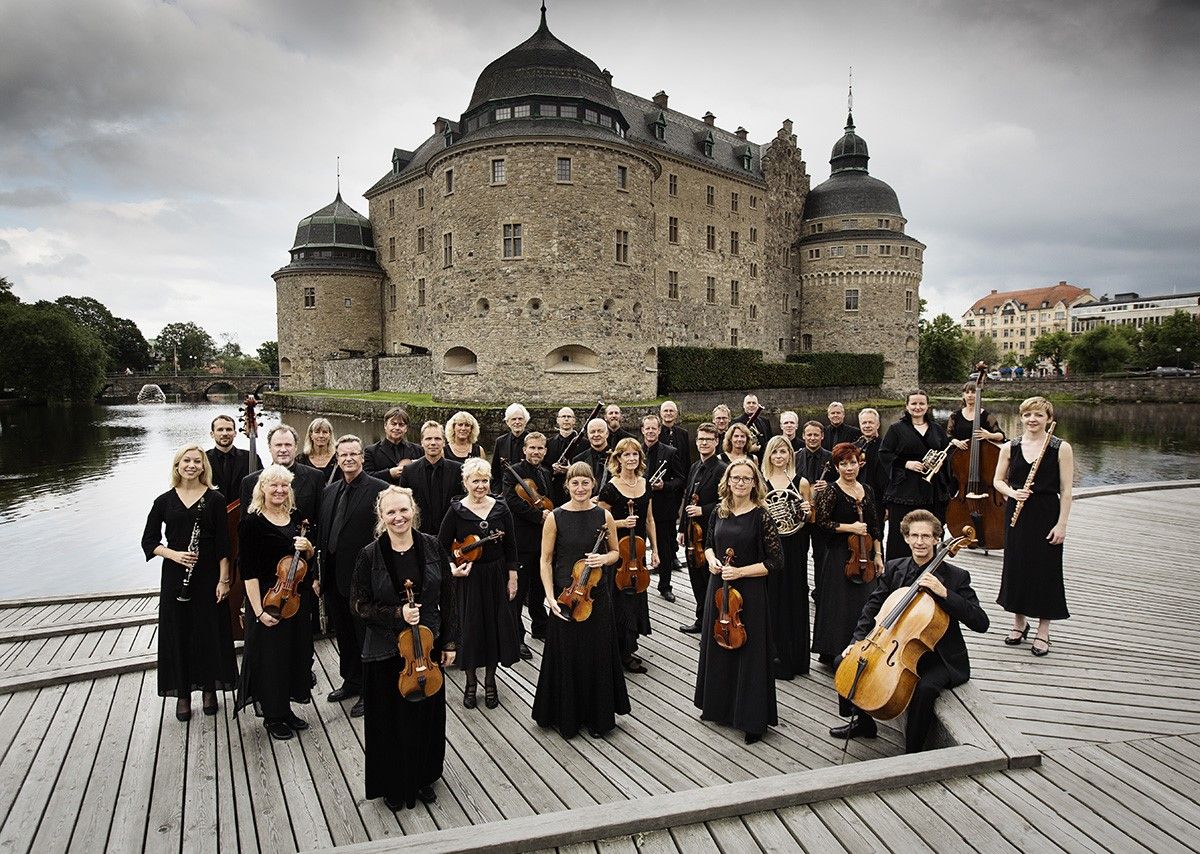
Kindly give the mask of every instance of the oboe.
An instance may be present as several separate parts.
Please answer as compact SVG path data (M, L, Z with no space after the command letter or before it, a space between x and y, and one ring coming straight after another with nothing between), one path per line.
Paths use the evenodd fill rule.
M1027 490L1031 489L1039 467L1046 451L1050 444L1055 426L1055 422L1051 421L1046 430L1046 440L1037 458L1032 465L1023 488ZM1010 524L1010 528L1015 527L1016 523L1025 503L1024 500L1016 500L1014 509Z
M199 554L198 549L201 525L200 520L203 513L207 495L201 497L195 506L196 516L188 546L188 552L196 555L198 560L186 569L180 592L177 598L177 602L190 602L190 585L195 567L198 563Z

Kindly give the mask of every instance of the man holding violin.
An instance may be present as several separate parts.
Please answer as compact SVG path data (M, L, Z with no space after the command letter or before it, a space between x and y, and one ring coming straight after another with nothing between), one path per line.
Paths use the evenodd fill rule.
M980 605L967 571L943 561L931 574L922 576L925 567L933 560L943 532L943 525L929 510L917 509L906 514L900 524L906 543L912 551L912 556L889 561L877 587L865 604L851 642L834 663L835 671L852 649L875 629L877 615L890 593L917 583L950 617L948 628L932 650L922 656L917 664L918 681L908 706L905 730L905 753L923 751L935 719L934 705L941 691L964 683L970 678L970 662L960 623L981 634L989 629L989 618ZM877 737L876 722L843 698L839 698L839 711L842 716L851 716L849 723L829 729L833 738Z
M697 428L695 443L700 457L692 466L687 478L678 525L678 544L688 546L688 564L689 576L696 602L696 619L694 623L679 626L680 631L691 634L700 634L710 574L706 566L701 564L704 537L711 517L719 501L718 486L727 465L717 457L718 443L720 434L717 425L706 421ZM693 547L692 523L699 525L699 548Z
M542 464L547 452L546 437L539 432L526 432L523 445L524 459L504 472L503 491L504 499L513 515L517 557L519 567L517 593L510 602L519 638L518 652L521 659L530 660L533 654L525 641L525 632L520 613L522 605L526 605L531 619L531 634L534 639L545 640L548 616L544 606L540 578L540 559L543 524L553 509L534 502L524 481L532 481L538 495L546 500L550 489L550 480ZM516 490L519 481L522 485L521 493Z
M669 602L675 602L671 578L676 562L675 540L666 534L675 528L675 515L680 504L684 479L687 473L680 453L673 447L660 441L662 422L658 415L650 414L643 417L641 429L646 460L646 478L653 497L651 508L656 531L664 532L660 544L662 552L658 569L659 578L658 587L661 596Z

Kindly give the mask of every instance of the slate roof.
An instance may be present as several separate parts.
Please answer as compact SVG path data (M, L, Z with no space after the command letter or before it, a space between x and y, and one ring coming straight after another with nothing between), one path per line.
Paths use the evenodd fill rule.
M881 241L896 244L903 243L925 248L925 244L904 233L886 229L842 229L811 234L805 234L794 242L794 246L800 246L831 243L877 242Z
M808 220L832 216L871 213L890 214L903 217L896 193L888 184L861 171L842 171L834 174L828 179L810 190L804 207L804 219Z
M308 247L317 248L359 248L374 249L373 230L369 219L359 214L343 201L339 191L333 202L301 220L298 225L292 251Z

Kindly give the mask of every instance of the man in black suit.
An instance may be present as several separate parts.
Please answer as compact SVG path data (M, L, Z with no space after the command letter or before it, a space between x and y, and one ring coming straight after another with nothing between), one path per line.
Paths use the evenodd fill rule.
M636 438L634 434L622 427L623 412L618 404L610 404L606 407L604 418L608 428L608 447L610 452L622 438Z
M836 468L832 463L832 454L821 446L824 433L823 424L812 419L803 425L802 437L803 445L796 453L796 472L807 479L813 490L815 504L817 495L838 478ZM802 556L802 565L807 566L807 557L810 544L813 556L813 572L812 599L817 600L817 588L829 536L824 529L816 525L806 525L795 534Z
M672 576L677 560L675 539L665 536L667 532L675 529L686 471L681 464L680 455L675 448L661 442L661 418L657 415L651 414L643 417L641 430L646 457L646 476L649 482L662 467L664 471L651 486L652 496L651 509L656 531L665 532L659 540L660 554L658 591L663 598L670 602L676 601L672 588Z
M933 649L922 656L917 665L918 681L909 704L905 730L905 751L910 754L924 750L935 719L934 704L942 690L965 683L970 678L970 661L960 625L981 633L988 631L989 620L970 585L970 573L945 561L932 573L917 580L933 557L942 536L942 524L931 512L919 508L905 515L900 527L913 556L889 561L881 581L866 603L850 644L835 663L835 669L844 657L855 655L854 646L873 631L876 617L886 598L894 591L917 583L951 618L946 632ZM842 698L838 698L842 716L852 716L850 722L830 730L830 735L841 739L858 736L876 737L876 722Z
M744 396L743 405L743 413L730 423L746 423L754 434L754 442L759 449L754 455L761 465L767 442L774 435L769 417L760 405L757 395L753 393L749 393Z
M521 403L512 403L506 408L504 420L509 432L497 437L493 449L491 460L491 479L494 489L498 489L503 480L503 470L499 461L502 456L511 463L522 458L523 435L530 419L529 411Z
M296 507L301 517L313 524L318 518L322 491L325 485L323 476L315 468L296 462L295 458L298 441L298 432L289 425L279 424L267 434L267 444L272 463L284 466L295 475L292 484ZM244 510L249 508L254 488L262 470L250 473L242 479L239 496Z
M705 536L711 515L719 500L718 487L720 479L727 466L717 458L719 430L714 424L707 422L697 427L696 442L699 458L693 465L688 475L683 496L684 506L678 529L678 544L690 547L690 527L693 522L699 524ZM697 567L694 552L688 551L689 576L696 602L696 621L692 624L679 626L679 631L698 635L701 631L701 624L710 573L707 567ZM693 503L692 496L698 496L698 503Z
M575 453L565 454L573 441L578 448L576 425L577 418L573 409L569 407L563 407L558 410L556 417L557 432L548 439L546 452L542 465L550 475L553 503L557 506L563 504L569 499L565 489L565 474ZM561 465L555 465L564 454L566 458Z
M401 472L410 461L417 459L422 455L421 448L405 439L408 425L408 412L402 407L397 406L389 409L385 415L385 438L364 449L364 469L371 476L391 484L398 484Z
M540 579L540 560L543 526L551 511L532 504L516 492L517 478L507 469L504 474L503 495L514 519L514 537L519 568L517 593L510 602L519 637L519 656L526 661L532 658L532 653L525 641L525 631L520 612L523 606L527 607L531 620L531 636L543 640L546 636L548 615L543 603L543 589ZM542 465L547 449L546 437L539 432L527 432L524 436L524 459L511 466L521 480L533 480L539 495L546 497L552 484L547 470Z
M866 460L859 474L859 482L869 485L873 491L876 507L884 507L883 498L891 473L880 464L879 449L881 442L879 412L873 408L864 408L857 414L863 442L863 452Z
M572 462L585 462L592 468L594 481L593 490L593 496L598 495L601 490L611 476L611 472L607 468L609 457L610 446L608 442L608 427L606 421L601 418L593 418L586 426L586 434L588 442L588 447L573 458Z
M861 431L856 427L845 422L845 410L842 402L834 401L829 404L827 409L828 423L825 428L822 444L823 449L830 451L838 444L844 442L855 442L861 435Z
M399 485L412 489L414 499L420 509L421 519L420 532L436 536L453 498L463 495L462 466L458 462L444 458L445 437L444 429L439 422L430 420L423 424L421 430L421 445L424 455L407 466L401 476Z
M241 481L248 475L250 458L249 451L235 447L234 443L237 433L236 422L230 415L217 415L210 424L210 434L214 442L214 447L206 451L213 473L213 485L229 503L239 498ZM256 460L256 469L262 465Z
M376 517L375 505L378 494L387 488L388 484L365 473L363 444L357 436L345 435L337 440L335 451L341 477L324 489L318 535L320 577L314 585L314 592L324 595L327 613L332 623L337 641L342 684L327 696L332 703L360 695L362 684L361 652L365 634L365 624L351 611L350 596L354 568L360 551L373 540ZM363 714L363 704L360 698L350 711L356 717Z
M691 439L687 432L679 423L679 412L676 403L670 400L665 400L660 406L660 416L662 427L660 437L660 441L675 448L680 460L680 469L685 475L691 466L693 447Z

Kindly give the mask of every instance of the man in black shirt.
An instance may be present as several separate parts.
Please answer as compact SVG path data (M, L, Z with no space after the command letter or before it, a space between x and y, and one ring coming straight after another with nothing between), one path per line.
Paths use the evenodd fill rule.
M619 405L610 404L606 407L604 416L608 429L608 447L611 451L622 438L636 438L632 433L622 428L622 411Z
M842 442L853 442L859 438L861 431L856 427L845 422L845 409L841 402L835 401L830 403L827 409L828 423L825 428L822 445L825 450L831 451L838 444Z
M364 454L361 440L357 436L345 435L336 440L335 453L341 477L325 487L318 530L319 576L313 587L318 596L324 593L327 615L332 623L337 641L342 685L328 695L330 703L361 695L362 683L361 651L365 635L365 624L351 609L350 594L355 564L361 550L373 540L376 520L375 504L378 494L388 488L388 483L365 474L363 466ZM364 713L361 699L351 708L351 716L357 717Z
M576 415L571 407L561 407L556 416L557 433L549 438L542 465L550 473L553 504L558 506L566 502L568 498L564 485L565 475L575 453L573 449L560 466L557 462L576 437ZM580 442L576 442L574 447L578 448Z
M495 490L503 481L503 469L500 463L501 456L511 463L522 458L523 435L530 419L529 411L520 403L513 403L506 408L504 421L510 431L496 438L491 459L491 481Z
M408 421L408 412L402 407L397 406L389 409L385 415L385 438L365 449L364 468L371 476L391 484L398 484L401 472L410 461L417 459L422 455L421 447L406 440Z
M670 602L676 601L672 589L672 574L677 564L676 541L665 533L675 529L686 472L680 461L680 455L677 450L661 441L661 421L658 415L651 414L643 417L641 430L646 457L646 476L652 492L651 508L656 530L664 533L659 540L660 555L658 588L661 596Z
M516 492L517 479L507 469L504 475L503 494L514 520L514 536L519 567L517 593L511 601L512 610L520 641L519 656L526 661L532 658L532 653L525 641L525 631L520 612L523 605L527 607L531 621L531 634L536 639L545 639L548 615L543 603L543 590L540 580L540 559L543 524L552 511L533 505ZM546 497L550 486L550 479L542 463L546 453L546 439L540 432L527 432L524 437L524 460L517 462L512 468L522 480L532 480L539 494Z
M692 634L700 634L709 576L708 568L697 566L696 556L691 549L691 523L699 524L702 532L706 536L708 523L719 500L718 484L727 466L717 458L718 429L714 424L706 422L697 428L696 443L700 458L692 466L687 478L683 496L684 505L678 528L678 543L687 547L689 575L696 602L696 619L693 624L679 626L680 631ZM693 501L693 496L698 497L698 503Z
M692 463L693 446L689 434L679 423L679 412L675 401L667 400L660 405L660 415L662 426L660 441L675 448L680 460L681 470L686 474Z
M409 464L401 475L399 485L412 489L414 499L420 509L421 519L420 531L435 537L453 499L464 494L462 482L462 464L444 458L444 429L438 421L425 421L421 428L421 445L425 453L421 458Z
M250 451L234 447L234 443L237 433L236 421L228 415L217 415L210 424L210 434L214 442L214 447L206 451L213 473L213 487L222 494L227 503L239 499L241 481L249 473ZM255 469L261 468L261 464L256 460Z
M837 480L837 472L832 463L832 454L821 446L825 430L819 421L811 420L803 424L803 445L796 453L796 472L806 478L814 491L814 504L818 493L829 487L830 483ZM803 556L802 565L807 566L807 555L811 543L813 558L813 575L812 596L815 602L817 595L817 587L828 540L825 530L816 525L806 525L795 534Z
M575 457L572 462L587 462L592 469L594 478L593 495L597 495L606 483L611 475L607 468L607 464L609 457L608 428L604 419L594 418L586 426L588 441L589 445L587 449Z

